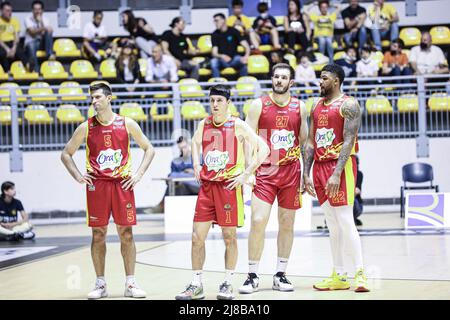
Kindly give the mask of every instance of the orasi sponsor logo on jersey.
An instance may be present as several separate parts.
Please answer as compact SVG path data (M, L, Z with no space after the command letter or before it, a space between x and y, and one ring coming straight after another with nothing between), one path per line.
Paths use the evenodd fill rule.
M122 153L121 149L115 150L109 148L101 151L98 156L96 160L98 165L99 165L100 170L104 170L109 169L113 170L120 166L122 161L123 155L122 157Z
M206 156L205 159L205 163L208 169L208 171L213 171L217 172L225 168L230 159L229 156L228 151L222 152L218 150L213 150L215 151L209 151Z
M283 130L273 130L272 133L270 140L274 150L284 149L286 151L294 145L295 137L294 131L289 131L285 129L281 129Z
M321 128L316 130L316 134L315 139L317 147L317 148L321 148L321 147L325 148L331 145L335 137L334 130L333 128L327 129L329 128Z

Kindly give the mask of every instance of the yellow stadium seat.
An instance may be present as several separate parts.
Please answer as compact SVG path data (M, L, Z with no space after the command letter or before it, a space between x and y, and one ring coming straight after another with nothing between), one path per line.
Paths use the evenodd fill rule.
M300 44L295 44L294 46L294 50L297 51L301 50L302 48ZM285 49L288 49L289 47L286 43L284 46Z
M211 75L212 73L213 72L209 69L205 68L200 68L199 71L199 75L202 76L207 77Z
M181 114L184 119L189 120L196 120L205 118L208 114L205 109L203 105L198 101L187 101L182 104L181 109Z
M117 76L117 74L115 64L115 60L111 59L106 59L101 62L99 69L102 76L102 78L116 78Z
M70 70L71 74L72 74L74 79L98 78L98 74L94 69L90 61L86 60L76 60L71 63Z
M374 114L391 113L394 111L390 102L385 96L381 95L376 95L378 96L368 98L366 101L366 107L368 114Z
M57 110L56 114L56 118L62 123L79 123L84 122L85 118L81 113L79 109L74 105L70 104L65 104L67 105L60 105L60 106Z
M377 61L378 61L378 67L381 68L383 64L384 56L384 54L380 51L376 51L374 52L373 52L371 56Z
M263 55L250 55L248 59L248 73L251 74L265 74L269 73L270 68L268 59Z
M245 51L244 47L240 45L238 45L237 52L240 53L244 53Z
M382 40L381 42L382 48L386 48L390 46L390 41L388 40Z
M173 120L174 114L174 108L172 104L168 103L167 106L167 113L161 114L158 113L158 105L155 103L153 103L152 107L151 105L150 114L152 119L156 121L166 121Z
M35 82L31 83L30 88L27 93L31 96L31 101L35 102L36 101L56 101L57 97L55 96L51 97L48 95L53 95L54 93L52 89L50 88L48 83L44 82Z
M250 99L246 100L243 106L243 112L245 116L247 116L249 109L250 108L252 103L254 99Z
M185 78L187 79L182 79L178 82L181 95L181 97L204 97L205 95L202 91L202 89L197 80L195 79L189 78Z
M432 43L436 45L445 45L450 44L450 29L446 26L435 26L430 29L430 33L432 37Z
M80 57L81 53L79 49L77 49L75 42L71 39L65 38L61 38L54 41L53 49L57 57Z
M310 97L306 100L305 105L305 106L307 110L307 111L309 115L314 105L318 100L320 98L316 97Z
M444 92L440 93L433 93L429 99L428 102L428 107L433 111L450 111L450 97Z
M197 45L200 54L207 54L211 53L212 48L211 35L203 35L198 38Z
M255 77L251 76L243 76L238 79L236 85L237 95L240 96L251 96L255 95L255 91L257 87L258 83L257 79Z
M177 73L178 77L183 78L187 76L187 73L183 70L178 70Z
M17 96L17 100L20 102L26 101L26 99L27 98L23 97L23 93L22 90L17 83L9 82L5 82L0 85L0 93L1 101L4 102L9 102L10 100L9 96L10 94L10 88L16 88L15 92Z
M61 63L58 61L50 60L52 61L47 61L43 62L40 68L40 71L43 76L44 79L67 79L69 76L67 72L64 69Z
M0 124L6 125L10 125L12 121L11 108L10 106L4 105L2 106L0 106ZM22 123L22 119L20 118L18 118L18 123L20 124Z
M147 121L149 116L145 114L144 111L141 106L137 103L123 103L120 108L119 114L123 116L126 116L136 121Z
M67 81L62 83L61 82L58 92L59 95L61 95L61 100L66 101L82 100L86 100L87 96L83 93L83 89L80 86L78 82L72 81Z
M295 55L288 53L289 54L285 54L284 57L289 63L291 67L295 70L297 66L297 60L295 56Z
M404 41L405 46L412 46L419 45L421 40L421 33L419 29L415 27L406 27L408 28L404 28L400 31L399 38Z
M345 51L339 51L335 53L334 54L333 59L334 61L344 58L345 54Z
M286 17L282 16L277 16L273 17L275 18L277 26L282 26L284 23L284 18Z
M0 80L8 80L8 74L6 72L5 73L3 68L0 64Z
M29 105L26 109L24 115L25 121L26 119L29 124L51 124L54 122L53 117L50 116L47 109L42 105Z
M37 50L36 56L38 57L36 58L46 58L46 52L43 50Z
M266 45L260 45L258 48L260 51L265 53L267 52L271 52L273 50L273 46L272 45L268 45L268 44Z
M220 73L222 74L220 75L230 75L228 76L236 75L237 73L237 72L234 68L230 67L229 67L222 69Z
M232 102L228 105L228 109L231 115L237 117L241 116L240 115L240 114L233 102Z
M146 75L147 63L147 59L143 58L139 58L138 61L140 68L140 72L142 77L145 77Z
M21 61L14 61L11 66L10 71L12 75L15 80L35 80L39 78L39 74L36 72L28 72L25 67Z
M320 72L325 65L328 64L329 60L329 58L321 53L320 52L316 52L314 53L316 60L316 61L312 63L312 68L313 66L314 71L318 71Z
M416 94L404 94L399 97L397 106L399 112L417 112L419 109L419 103L418 98Z
M212 78L208 79L208 82L211 83L224 83L229 81L225 78L221 77L214 77L216 78Z
M318 43L314 41L313 44L313 49L314 51L318 51L319 49ZM333 49L338 49L339 45L338 45L337 41L333 41L332 45Z
M90 118L96 115L96 113L94 107L91 105L88 110L88 117Z

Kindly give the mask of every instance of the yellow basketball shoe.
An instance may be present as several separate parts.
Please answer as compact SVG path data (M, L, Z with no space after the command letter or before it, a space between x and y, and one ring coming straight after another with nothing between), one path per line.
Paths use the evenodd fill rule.
M347 280L347 276L346 274L342 275L338 275L333 269L333 272L331 276L313 285L313 288L320 291L341 290L347 290L350 288L350 284Z
M367 279L362 268L360 269L358 269L355 276L355 280L354 284L355 288L354 292L367 292L371 291L368 288Z

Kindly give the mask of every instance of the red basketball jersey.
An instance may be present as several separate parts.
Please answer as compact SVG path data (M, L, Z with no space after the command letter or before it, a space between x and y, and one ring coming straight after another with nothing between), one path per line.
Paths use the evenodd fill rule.
M225 122L219 125L215 124L211 115L205 119L204 124L202 140L202 149L203 165L201 173L201 180L214 181L223 181L240 174L244 171L245 162L242 144L236 137L235 117L231 117Z
M289 103L285 106L280 106L273 101L269 95L265 95L260 98L262 102L262 109L258 125L258 134L267 144L270 148L270 154L263 164L280 165L285 165L299 160L301 155L299 144L299 134L301 122L301 103L299 99L291 96Z
M321 98L316 105L313 112L313 122L315 134L314 141L314 146L315 150L314 159L316 161L324 161L337 160L343 144L344 139L343 135L344 127L344 118L341 113L341 108L345 100L352 97L343 94L342 96L334 100L331 104L327 105L324 102L326 98ZM358 143L356 138L355 144L353 147L351 155L358 152Z
M112 180L121 180L129 175L131 171L130 141L125 122L125 118L116 114L113 122L109 125L102 125L95 116L88 119L86 146L86 167L88 172L97 179Z

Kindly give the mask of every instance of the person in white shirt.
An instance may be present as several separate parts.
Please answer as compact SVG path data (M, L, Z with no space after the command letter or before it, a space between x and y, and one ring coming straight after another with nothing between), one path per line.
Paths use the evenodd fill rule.
M174 58L168 55L164 55L162 49L161 45L156 45L152 50L152 55L147 61L147 67L145 81L152 83L159 83L176 82L178 81L177 68Z
M48 19L43 14L44 6L43 2L39 0L32 1L32 14L25 19L25 30L26 30L24 43L29 69L31 71L39 71L37 56L37 51L41 49L45 50L47 59L50 60L56 59L53 50L53 30Z
M371 57L371 49L367 47L363 47L361 51L361 60L359 60L356 64L356 68L357 76L360 77L377 77L379 68L378 63L376 60Z
M313 85L319 86L316 76L315 72L312 66L308 56L306 53L302 53L300 54L299 55L299 62L300 62L296 68L295 73L295 81L299 83L301 86L305 86L309 87Z
M93 21L92 21L85 25L83 33L83 53L86 58L90 59L94 59L97 61L101 61L102 58L98 50L106 48L107 34L104 26L101 25L103 17L103 13L99 10L95 10L93 16Z
M416 75L427 74L441 74L449 72L449 68L443 52L440 48L436 46L431 44L432 40L431 36L429 32L423 32L420 45L412 48L410 52L409 61Z

